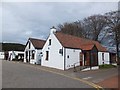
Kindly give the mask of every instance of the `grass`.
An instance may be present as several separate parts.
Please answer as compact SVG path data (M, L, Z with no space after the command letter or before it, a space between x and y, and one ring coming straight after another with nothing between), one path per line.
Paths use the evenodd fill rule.
M109 64L105 64L103 65L99 65L100 70L101 69L105 69L117 67L114 65Z

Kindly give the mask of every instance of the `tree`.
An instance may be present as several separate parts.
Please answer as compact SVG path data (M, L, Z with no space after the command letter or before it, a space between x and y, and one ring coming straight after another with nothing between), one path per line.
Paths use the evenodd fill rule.
M83 30L83 27L82 29L81 22L79 21L75 21L77 22L69 23L64 23L63 25L59 24L61 25L58 25L58 30L63 33L72 35L80 37L83 37L83 32L82 34Z
M98 41L99 35L105 28L107 24L106 21L106 17L103 15L94 15L92 16L91 16L87 18L86 17L83 21L84 29L87 35L87 38L89 38L93 40ZM100 39L99 41L101 41ZM106 33L107 33L107 32L106 31Z
M120 59L119 54L120 50L119 52L120 40L120 14L119 16L120 12L120 11L113 11L115 12L110 12L105 14L107 18L107 24L110 30L112 30L112 32L114 35L114 40L116 41L116 45L117 59L118 63L120 64Z

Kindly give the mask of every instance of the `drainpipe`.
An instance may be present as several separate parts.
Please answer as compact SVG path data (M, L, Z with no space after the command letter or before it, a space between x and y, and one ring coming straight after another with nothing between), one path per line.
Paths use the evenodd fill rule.
M66 70L66 66L65 68L66 64L66 49L64 47L64 70Z
M89 64L90 62L90 71L92 67L91 63L92 57L92 55L91 57L92 53L90 50L89 54L90 60Z

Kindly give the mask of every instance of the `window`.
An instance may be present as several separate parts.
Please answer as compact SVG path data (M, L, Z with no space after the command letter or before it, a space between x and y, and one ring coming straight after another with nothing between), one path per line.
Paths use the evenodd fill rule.
M35 57L35 51L33 49L32 54L32 58L30 59L34 59Z
M104 53L102 53L102 59L104 62Z
M51 45L51 39L49 39L49 45Z
M48 60L49 56L49 51L46 51L46 60Z
M69 58L69 55L67 55L67 58Z
M59 52L62 56L63 54L63 49L59 49Z
M40 54L43 54L41 51Z
M102 59L104 65L104 53L102 53Z

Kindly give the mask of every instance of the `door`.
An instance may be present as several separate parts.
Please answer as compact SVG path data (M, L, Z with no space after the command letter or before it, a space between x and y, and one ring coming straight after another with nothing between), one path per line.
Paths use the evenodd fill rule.
M90 66L90 52L88 51L87 50L84 54L84 59L85 57L84 64L86 66Z
M98 64L98 56L97 52L92 52L91 55L91 66L97 66Z
M28 51L26 51L26 62L28 62Z
M83 66L83 57L84 55L81 51L80 53L80 66Z
M29 53L28 62L30 62L30 51L28 51Z

